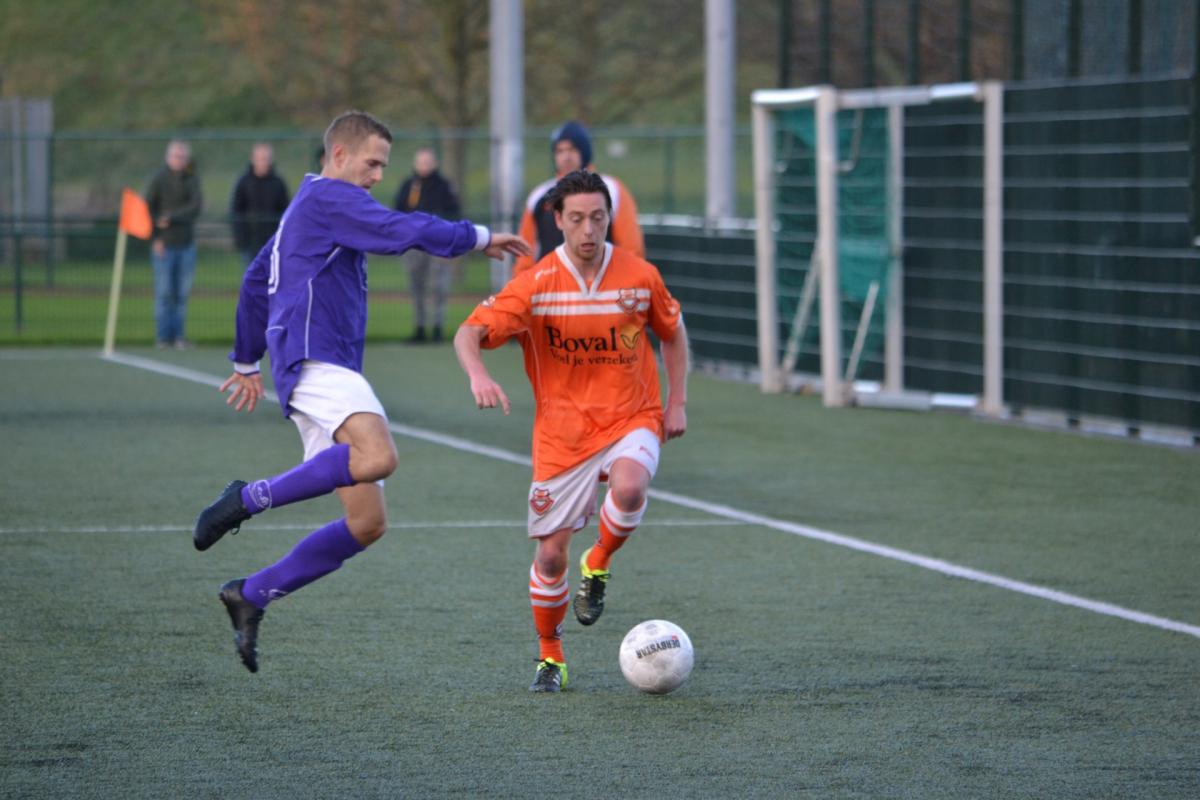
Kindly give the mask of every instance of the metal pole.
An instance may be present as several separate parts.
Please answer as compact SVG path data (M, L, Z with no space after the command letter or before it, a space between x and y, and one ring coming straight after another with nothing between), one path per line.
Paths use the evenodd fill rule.
M791 84L790 72L791 60L792 24L792 0L779 0L778 74L778 87L787 88Z
M960 0L958 41L959 47L959 81L964 82L971 81L971 5L970 0Z
M875 10L875 0L863 0L863 36L864 58L864 74L863 87L871 87L875 86L875 52L874 48Z
M1139 75L1142 71L1143 4L1141 0L1129 0L1127 27L1127 70L1130 75Z
M756 224L755 228L757 325L760 387L764 393L777 393L784 389L778 363L778 331L774 226L774 156L773 152L774 128L770 108L755 104L752 109L752 136Z
M490 22L491 36L489 58L490 66L491 190L491 228L502 231L514 231L514 216L520 203L523 184L523 6L521 0L490 0ZM498 290L507 282L511 269L508 261L500 262L492 260L491 264L491 283L493 290Z
M1009 36L1011 44L1011 78L1015 81L1020 81L1024 79L1024 0L1012 0L1011 4L1010 27Z
M710 223L719 219L734 217L736 212L733 175L734 169L734 85L736 68L735 55L735 21L733 0L706 0L705 9L706 45L705 49L706 125L706 216Z
M675 134L667 130L664 134L664 211L669 214L674 212L675 201L674 192L675 168Z
M23 222L25 214L24 141L23 101L19 98L15 98L11 101L12 143L12 167L13 197L12 202L13 218L18 224Z
M1192 158L1191 187L1191 213L1193 244L1200 248L1200 154L1200 127L1200 46L1196 46L1193 56L1193 70L1191 78L1191 114L1190 139ZM1193 14L1193 40L1200 43L1200 8Z
M920 54L920 37L919 33L920 19L920 0L909 0L908 37L907 72L909 85L914 86L920 84L921 65Z
M826 407L840 407L846 404L841 378L841 336L840 285L838 268L837 239L838 234L837 177L839 159L836 123L837 105L837 90L826 85L818 90L815 111L817 158L817 195L818 217L817 245L821 270L820 304L821 367L823 390L823 402Z
M1067 69L1068 77L1074 78L1081 76L1082 26L1082 0L1069 0L1067 27Z
M47 157L48 186L47 197L47 250L46 254L47 264L47 287L53 287L57 262L57 237L55 217L54 192L55 180L54 181L55 163L54 153L55 149L55 138L52 131L47 134L48 159Z
M831 0L820 0L819 9L819 70L818 81L823 84L832 84L832 21Z
M982 413L995 417L1003 414L1003 128L1003 83L989 80L981 85L984 123L984 219L983 240L984 304L984 379Z
M18 229L13 238L14 243L15 293L15 329L18 334L23 330L23 260L22 255L23 245L22 236ZM15 221L16 226L21 225L20 221Z

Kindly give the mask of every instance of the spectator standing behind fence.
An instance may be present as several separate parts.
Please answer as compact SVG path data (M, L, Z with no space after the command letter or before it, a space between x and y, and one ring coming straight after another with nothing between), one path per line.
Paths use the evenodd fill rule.
M452 261L412 248L405 255L410 278L410 289L414 305L415 329L410 342L439 341L443 340L447 298L451 275ZM413 173L400 187L394 203L396 210L404 212L418 211L431 214L450 220L457 220L461 214L460 202L449 182L438 172L438 163L435 153L430 148L421 148L414 154ZM426 299L427 287L431 289L433 305L432 320L427 312ZM427 337L428 322L432 322L432 328Z
M172 140L167 147L164 166L153 176L146 197L154 227L152 239L152 255L155 289L156 340L158 348L175 347L182 350L190 346L185 336L187 305L196 267L196 249L194 237L194 225L203 205L200 183L196 174L189 144L181 140Z
M274 170L272 147L264 142L253 145L249 167L235 185L231 200L230 212L235 244L242 257L243 265L248 265L274 233L291 198L285 181Z
M515 259L513 270L514 276L529 268L564 242L563 234L556 224L550 193L560 178L569 173L578 170L594 171L592 165L592 143L587 129L578 121L567 121L551 134L551 147L556 176L536 186L528 196L519 228L519 235L533 247L534 256ZM643 236L637 218L637 208L633 197L621 181L610 175L602 175L612 201L611 218L607 240L628 250L640 258L645 258Z

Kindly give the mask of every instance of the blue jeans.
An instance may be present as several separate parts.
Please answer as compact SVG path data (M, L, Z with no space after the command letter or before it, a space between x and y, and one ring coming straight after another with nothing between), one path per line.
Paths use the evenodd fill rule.
M167 247L162 256L152 255L155 287L155 303L156 337L159 342L170 343L184 339L187 303L194 277L196 261L196 247L194 243L183 247Z

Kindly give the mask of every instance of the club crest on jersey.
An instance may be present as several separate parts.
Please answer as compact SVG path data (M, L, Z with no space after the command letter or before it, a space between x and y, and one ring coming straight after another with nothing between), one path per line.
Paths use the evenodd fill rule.
M638 303L636 289L619 289L617 301L618 306L627 313L632 313L636 311Z
M555 501L551 496L549 490L544 488L537 488L533 492L529 502L532 509L538 516L542 516L553 506Z

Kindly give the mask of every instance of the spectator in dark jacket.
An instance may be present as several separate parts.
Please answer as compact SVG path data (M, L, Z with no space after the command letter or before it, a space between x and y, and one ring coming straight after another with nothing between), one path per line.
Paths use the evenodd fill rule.
M235 244L242 257L243 263L249 264L275 231L290 200L287 184L274 171L272 146L259 142L252 149L250 164L235 186L232 196L230 210Z
M202 209L202 197L199 179L196 175L189 145L182 140L172 140L167 147L164 166L155 174L146 193L147 203L154 225L152 237L152 256L154 272L156 332L157 343L160 348L171 346L181 349L189 346L184 336L185 332L187 304L195 272L196 252L194 237L194 223Z
M410 277L410 289L414 303L415 327L411 342L442 341L444 334L446 304L453 262L412 248L405 255ZM406 212L419 211L452 220L458 219L461 213L460 203L448 181L439 174L436 155L430 148L421 148L414 154L414 174L402 184L395 199L395 209ZM430 320L426 309L425 298L426 288L432 286L433 309L431 334L427 337L427 324Z

